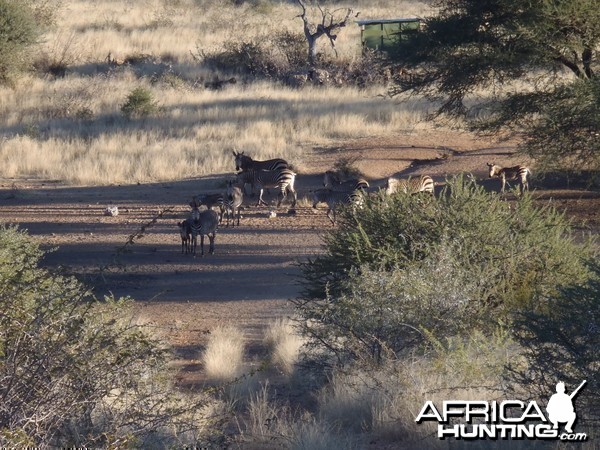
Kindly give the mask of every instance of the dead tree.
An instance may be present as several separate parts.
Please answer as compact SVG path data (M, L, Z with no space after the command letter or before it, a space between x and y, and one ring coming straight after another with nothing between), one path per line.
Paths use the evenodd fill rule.
M347 25L353 13L352 8L340 8L332 11L322 8L318 1L315 4L321 15L321 22L316 24L311 22L307 16L307 0L296 0L302 9L302 13L297 16L303 20L304 28L304 32L308 45L308 60L311 67L315 66L317 55L317 50L316 46L317 40L323 36L327 36L332 48L336 54L335 43L339 30ZM354 17L358 16L357 13Z

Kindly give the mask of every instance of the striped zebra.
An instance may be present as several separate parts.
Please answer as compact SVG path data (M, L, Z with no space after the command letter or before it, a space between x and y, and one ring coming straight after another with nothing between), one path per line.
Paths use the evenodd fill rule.
M215 193L211 194L201 194L197 196L193 197L192 202L196 204L197 208L203 205L207 207L207 209L211 209L214 207L218 207L219 211L219 223L223 222L222 221L225 209L224 202L224 197L223 193Z
M422 192L428 193L432 195L434 194L434 181L430 176L422 175L421 176L407 179L401 179L393 177L388 178L385 189L388 196L397 192L402 192L406 194L414 194Z
M277 188L280 192L278 199L277 208L287 196L288 191L292 194L293 198L291 206L292 208L296 205L297 195L294 188L295 178L297 174L288 169L282 169L278 170L248 170L240 172L236 175L236 184L242 188L247 184L251 184L253 188L259 189L259 198L256 206L268 205L262 198L264 188Z
M232 151L235 158L236 171L257 170L277 170L289 168L289 164L283 159L279 158L261 161L257 160L253 160L250 156L244 155L244 152L239 152Z
M369 183L363 178L355 178L344 181L341 181L339 177L335 172L331 171L326 171L324 175L323 186L327 189L335 190L340 191L353 191L359 189L365 190L369 187Z
M227 227L229 227L229 219L231 214L232 223L232 227L235 226L235 214L237 209L237 225L240 226L240 208L243 202L243 192L239 186L235 186L232 180L229 180L228 183L227 191L224 203L227 221Z
M317 189L319 190L312 191L313 203L312 207L316 210L319 203L327 203L328 207L327 216L334 226L336 219L336 208L340 205L350 205L348 204L359 205L362 203L362 194L360 190L342 192L344 191L335 191L328 189Z
M196 256L197 238L200 235L201 256L204 256L204 236L207 235L210 241L209 250L209 254L214 254L214 245L219 222L217 213L211 209L200 211L196 205L191 201L192 210L189 219L191 231L191 251L194 256Z
M182 254L187 254L190 252L191 236L192 232L191 227L191 222L188 218L180 222L177 223L180 231Z
M528 177L532 172L527 166L521 165L504 168L498 165L491 163L487 163L489 170L489 178L500 178L502 183L501 192L505 192L505 185L508 184L506 180L514 180L519 179L520 187L520 191L523 192L529 189L528 182Z

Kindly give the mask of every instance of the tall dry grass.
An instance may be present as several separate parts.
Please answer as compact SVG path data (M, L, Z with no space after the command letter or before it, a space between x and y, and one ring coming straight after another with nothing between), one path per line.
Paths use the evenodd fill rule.
M118 2L72 0L63 2L56 29L46 35L42 51L48 61L66 64L67 74L64 78L33 75L22 79L15 88L0 87L0 176L52 178L78 184L128 183L170 180L232 171L234 167L230 153L231 148L243 149L255 158L285 157L299 167L311 147L360 137L393 134L401 130L428 127L421 122L429 110L428 105L415 100L402 104L381 96L383 87L367 88L307 87L297 90L267 81L229 86L223 91L205 90L203 83L217 74L198 60L198 49L222 49L225 42L258 39L260 34L286 29L301 32L301 21L293 4L264 2L270 6L262 9L249 3L239 7L188 0L169 2L155 0ZM119 110L130 92L140 86L150 90L159 106L158 115L137 120L127 120ZM359 28L352 26L340 34L337 44L340 58L353 59L359 54ZM361 17L398 16L398 9L390 5L373 7L364 6ZM415 15L427 10L423 3L406 1L402 15ZM136 65L111 65L105 62L109 53L116 62L138 57Z
M204 370L208 379L212 381L230 381L240 376L243 372L244 338L244 333L232 326L219 326L212 330L202 358L204 365Z
M270 349L272 363L282 371L285 375L291 375L300 356L300 351L305 342L305 340L294 327L293 321L288 318L280 318L270 323L266 331L264 341Z

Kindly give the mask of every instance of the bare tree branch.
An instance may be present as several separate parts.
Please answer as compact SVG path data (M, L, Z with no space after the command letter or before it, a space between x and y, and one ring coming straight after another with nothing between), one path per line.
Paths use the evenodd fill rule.
M341 28L347 25L353 12L352 8L340 8L333 11L323 8L317 1L316 6L320 14L320 22L316 25L309 20L305 0L296 0L302 9L302 13L297 16L303 20L304 32L308 45L308 58L311 66L315 64L317 55L316 50L316 43L319 38L326 36L329 40L331 46L337 57L337 51L335 47L335 41L337 38L337 34ZM345 13L340 14L343 10Z

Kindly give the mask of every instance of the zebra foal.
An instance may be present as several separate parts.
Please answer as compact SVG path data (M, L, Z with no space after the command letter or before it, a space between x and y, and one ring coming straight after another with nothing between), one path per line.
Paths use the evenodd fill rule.
M347 204L359 205L362 201L362 195L360 190L356 190L343 192L344 191L335 191L328 189L319 189L312 192L313 202L312 208L317 209L318 203L325 203L328 205L327 216L334 226L336 219L336 208L340 205L349 205Z
M243 192L239 186L235 186L232 180L229 180L225 199L224 204L226 215L227 223L227 227L229 227L229 219L231 214L232 223L232 227L235 226L235 214L237 209L237 225L240 226L240 209L243 202Z
M293 196L291 207L295 207L297 200L297 194L294 188L295 178L297 174L288 169L272 170L253 170L252 169L239 172L236 176L236 183L242 190L246 183L251 185L259 190L259 198L256 206L267 205L262 197L264 189L269 188L277 188L279 192L277 207L279 207L281 203L287 196L288 192Z
M327 189L342 191L351 191L361 189L365 190L369 187L369 183L363 178L355 178L344 181L341 181L339 177L335 172L331 171L326 171L324 175L323 186Z
M398 192L402 192L406 194L416 194L421 192L425 192L434 195L434 181L430 176L422 175L414 178L402 179L392 177L388 178L385 189L387 196Z
M177 223L180 232L181 242L182 254L187 254L190 252L191 236L192 232L191 227L191 223L189 219L186 219Z
M254 160L249 156L245 155L243 151L238 153L239 152L232 151L235 158L236 171L257 170L277 170L289 168L289 164L284 159L278 158L267 160L262 161L258 160Z
M527 166L521 165L504 168L498 165L491 163L487 163L489 171L489 178L500 178L502 183L501 192L504 193L507 180L519 180L521 193L529 189L528 182L528 177L532 172Z
M191 232L191 251L194 256L196 256L197 240L198 235L200 235L201 256L204 256L204 235L208 236L209 240L209 253L214 255L214 248L216 235L219 222L217 213L211 209L200 211L193 201L189 204L192 208L189 219Z

